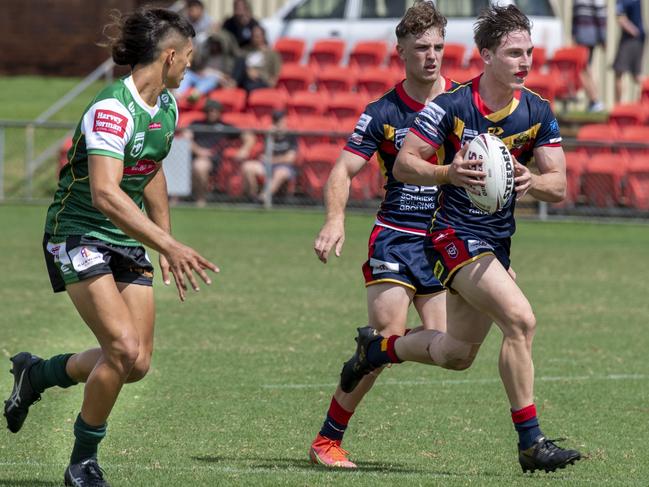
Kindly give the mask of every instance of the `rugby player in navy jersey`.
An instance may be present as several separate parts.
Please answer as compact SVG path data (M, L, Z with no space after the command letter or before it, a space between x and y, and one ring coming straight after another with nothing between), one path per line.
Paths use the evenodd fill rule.
M343 390L353 390L363 375L390 362L413 361L434 364L448 369L463 370L469 368L494 321L503 333L499 362L500 375L510 403L512 420L519 437L519 461L524 472L537 470L554 471L580 459L579 451L560 448L543 434L539 426L533 396L534 374L531 348L537 322L530 304L516 283L510 270L510 239L515 230L514 212L515 198L511 198L501 210L492 215L477 210L467 196L466 188L484 184L482 171L471 168L475 161L464 160L467 142L480 133L489 132L501 138L515 157L515 190L517 199L528 193L540 201L557 202L564 198L566 186L565 161L558 125L547 101L522 86L532 64L533 45L530 36L530 21L515 6L490 7L479 16L474 27L475 41L485 65L484 73L474 80L438 97L419 114L405 140L395 163L394 172L397 178L412 184L439 185L438 207L432 219L426 249L434 274L450 292L447 297L447 331L423 330L416 336L382 336L370 327L359 328L357 352L343 367L341 386ZM534 157L539 174L532 174L526 165Z
M422 327L415 330L414 337L420 329L445 330L445 292L425 258L424 239L434 206L437 188L433 186L406 185L394 178L392 170L396 155L417 113L437 95L454 86L440 75L446 20L430 2L421 2L408 9L396 30L399 55L405 62L406 79L366 107L329 177L325 192L326 220L315 241L314 249L321 262L326 263L332 250L339 257L345 239L344 220L351 180L365 165L376 151L386 181L386 193L369 240L369 255L363 269L367 290L369 325L387 336L405 334L409 304L413 302L422 320ZM312 444L309 452L312 463L333 467L356 468L340 445L349 420L359 403L372 386L379 370L361 379L359 386L349 394L338 387L333 397L323 425Z

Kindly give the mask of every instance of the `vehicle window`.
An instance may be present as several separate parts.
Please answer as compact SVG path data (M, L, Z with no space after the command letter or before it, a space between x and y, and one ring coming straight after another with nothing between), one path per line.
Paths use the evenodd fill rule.
M517 0L516 2L522 12L529 16L554 16L551 6L547 0Z
M401 18L405 12L412 4L414 0L362 0L361 18L369 18L373 19L382 18Z
M345 12L346 0L306 0L295 7L287 16L287 20L300 19L343 19Z
M490 4L489 0L437 0L436 4L440 12L447 17L468 17L475 18L479 12Z

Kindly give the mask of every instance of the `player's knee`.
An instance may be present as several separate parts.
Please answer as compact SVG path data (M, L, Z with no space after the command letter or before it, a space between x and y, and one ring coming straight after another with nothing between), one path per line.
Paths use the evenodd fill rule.
M440 332L434 335L429 345L429 353L432 360L435 364L443 368L459 371L468 369L472 364L479 350L480 344L476 343L471 343L456 339L445 333Z
M524 306L510 311L508 318L510 325L510 330L506 334L513 338L530 339L534 336L536 329L536 318L530 306Z
M130 372L126 382L136 382L143 379L147 374L149 370L151 361L151 354L142 352L138 357Z
M106 360L110 362L123 378L127 378L137 361L139 354L139 339L135 336L132 337L127 335L117 338L111 342L109 347L104 352Z

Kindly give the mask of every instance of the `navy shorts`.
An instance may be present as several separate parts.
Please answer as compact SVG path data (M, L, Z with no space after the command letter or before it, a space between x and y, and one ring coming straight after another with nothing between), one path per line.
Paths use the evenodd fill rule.
M70 284L99 275L112 274L116 282L152 286L153 274L153 267L144 248L140 246L121 246L109 243L97 238L81 235L67 237L65 241L57 243L50 242L50 235L44 234L43 247L47 269L52 287L54 292L61 292L65 290L66 285Z
M402 285L415 291L415 295L428 295L437 293L444 290L438 279L434 278L432 266L426 256L424 247L425 235L410 234L381 226L375 225L369 239L368 259L362 267L366 286L383 283L394 283Z
M434 274L444 287L451 289L451 283L458 270L484 256L490 254L494 255L506 270L510 268L510 253L511 239L487 240L466 231L450 228L432 231L427 237L425 246L426 252L433 267Z

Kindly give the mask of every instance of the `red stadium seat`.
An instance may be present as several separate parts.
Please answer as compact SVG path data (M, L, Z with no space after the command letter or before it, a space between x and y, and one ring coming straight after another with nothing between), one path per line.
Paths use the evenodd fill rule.
M645 156L636 156L629 161L626 178L625 194L627 203L631 207L642 210L649 210L649 163Z
M346 44L342 39L326 39L317 41L314 43L309 54L309 60L308 64L316 66L319 69L332 66L338 66L343 56Z
M179 111L179 118L178 123L176 129L178 130L186 128L192 123L199 120L203 120L205 117L205 113L202 111Z
M588 50L585 46L575 45L557 49L554 53L553 57L547 61L551 74L555 75L561 82L561 88L557 93L557 98L564 99L575 99L578 90L581 88L581 73L587 65L588 59Z
M290 115L287 119L287 126L290 130L312 132L313 134L298 135L298 142L300 149L300 153L304 153L304 149L314 144L331 143L331 137L330 132L337 130L338 122L331 117L327 117L319 115Z
M614 106L609 115L609 124L613 124L619 127L625 127L633 125L641 125L645 123L648 115L646 105L640 102L639 103L619 104Z
M357 68L367 68L380 66L384 63L386 56L388 47L386 41L366 41L362 42L358 42L351 51L349 59L349 66Z
M555 206L573 206L577 202L581 195L581 180L584 169L589 159L588 155L582 152L575 151L565 152L566 158L566 175L567 181L566 196L563 202Z
M299 91L309 90L314 80L314 74L312 69L306 66L293 63L288 64L283 64L278 79L277 88L284 89L288 94Z
M316 93L308 91L296 91L287 99L287 111L289 115L322 115L324 111L327 95L323 93Z
M372 97L377 97L389 90L394 86L394 76L392 71L384 67L369 67L360 71L357 80L357 91Z
M395 44L389 51L388 59L387 64L388 68L393 70L397 70L402 72L405 78L405 70L404 72L405 67L404 63L399 56Z
M283 63L300 63L303 56L305 48L305 40L297 38L281 37L275 43L273 49L280 54Z
M284 90L273 88L260 88L250 92L248 99L248 110L253 112L257 117L270 116L275 110L284 110L286 106L287 96L286 92Z
M535 46L533 51L532 62L532 71L537 72L541 70L545 65L547 61L546 50L544 47L539 46Z
M545 99L552 105L556 97L557 85L555 82L555 77L550 74L542 74L537 71L531 71L529 74L524 84L526 88L538 94Z
M187 94L177 98L177 103L179 111L202 111L207 97L205 96L201 96L198 98L191 97Z
M259 119L257 117L254 113L244 112L231 112L227 113L224 113L222 117L223 122L234 126L241 129L256 129L261 128Z
M641 88L641 99L640 101L645 103L649 101L649 78L645 78L642 83Z
M580 127L577 133L577 141L580 142L578 150L586 154L607 153L611 153L613 148L613 144L616 144L620 136L617 126L605 124L587 124Z
M464 58L466 50L465 46L463 44L451 43L446 43L444 47L443 61L442 64L443 69L446 68L450 70L455 69L461 69L464 65Z
M358 93L338 93L329 100L325 109L325 115L331 115L340 120L347 118L357 118L365 107L367 100L367 98Z
M330 94L344 92L350 92L356 84L356 70L353 68L338 66L332 66L319 72L316 77L318 91L324 91Z
M341 149L337 145L331 144L314 144L304 153L300 176L301 186L305 193L310 197L317 200L322 200L324 187L331 171L336 161L340 154Z
M619 129L619 137L616 145L619 145L619 141L623 143L622 150L623 153L630 155L640 154L645 156L645 157L649 155L649 126L627 126Z
M467 68L451 69L447 69L443 63L442 65L442 75L447 79L460 83L464 83L469 81L480 73L472 69Z
M382 178L377 160L374 155L368 162L351 181L350 194L350 198L354 200L365 200L377 198L382 194Z
M212 91L208 96L209 99L217 100L222 104L224 113L233 112L242 112L245 108L247 92L240 88L224 88Z
M484 70L484 63L481 57L477 48L474 48L468 60L468 68L475 72L482 73Z
M601 208L615 206L623 203L622 181L627 168L628 162L625 156L618 154L597 154L590 157L587 161L583 171L582 180L583 192L587 203Z

